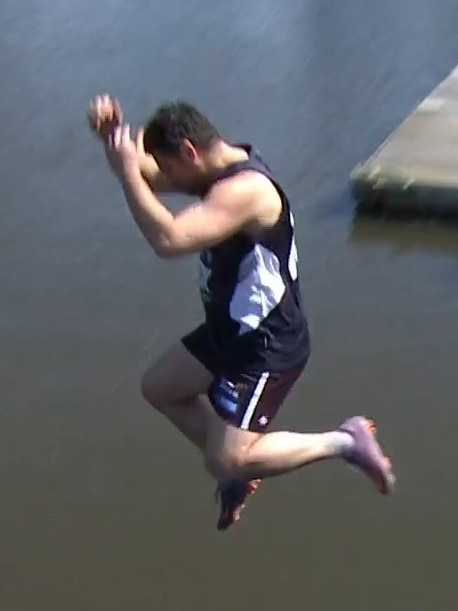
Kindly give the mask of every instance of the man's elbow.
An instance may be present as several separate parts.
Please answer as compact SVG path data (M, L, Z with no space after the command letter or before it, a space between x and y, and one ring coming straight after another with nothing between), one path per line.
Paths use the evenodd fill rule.
M152 245L155 253L159 258L164 259L169 259L178 257L181 255L185 254L178 244L171 240L167 239L163 239Z
M201 249L201 244L191 236L181 231L177 231L173 229L158 236L156 236L154 240L149 240L157 256L166 259L175 258L200 251Z

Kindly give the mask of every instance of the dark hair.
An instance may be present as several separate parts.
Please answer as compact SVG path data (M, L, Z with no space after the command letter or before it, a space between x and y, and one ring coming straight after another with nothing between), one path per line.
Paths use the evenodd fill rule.
M176 101L168 102L160 106L146 124L144 136L144 143L145 151L151 153L157 151L167 154L178 154L180 150L180 145L185 138L195 146L203 150L208 150L220 137L219 133L209 120L194 106L184 100Z

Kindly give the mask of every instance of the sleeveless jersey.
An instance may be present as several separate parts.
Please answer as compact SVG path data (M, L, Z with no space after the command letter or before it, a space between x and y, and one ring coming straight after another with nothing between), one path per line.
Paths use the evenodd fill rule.
M200 253L200 293L204 308L207 328L211 338L229 369L256 371L282 372L301 366L307 361L310 350L309 330L301 296L298 277L298 261L294 230L294 221L288 198L257 151L250 145L240 145L247 151L250 158L227 167L217 180L224 179L246 170L258 171L270 180L280 195L282 206L281 215L275 225L256 238L241 231L221 243Z

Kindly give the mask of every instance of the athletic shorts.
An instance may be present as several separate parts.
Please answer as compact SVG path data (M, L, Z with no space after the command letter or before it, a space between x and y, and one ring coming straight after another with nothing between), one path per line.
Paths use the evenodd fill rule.
M230 374L224 364L220 352L213 342L207 327L203 324L181 339L186 349L214 375L214 379L207 392L210 401L217 414L224 420L236 428L253 432L264 432L273 421L286 397L305 368L305 363L299 367L288 371L279 373L266 371L259 373L251 373L243 371L234 373L232 366Z

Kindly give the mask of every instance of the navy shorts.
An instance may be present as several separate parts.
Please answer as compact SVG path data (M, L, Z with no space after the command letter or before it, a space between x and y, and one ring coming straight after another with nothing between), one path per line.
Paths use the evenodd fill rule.
M183 337L181 341L188 351L209 371L213 374L214 379L208 390L208 397L217 414L228 423L237 428L254 432L263 432L273 421L286 397L305 368L305 363L289 371L281 372L263 371L259 373L251 373L244 371L236 372L231 368L230 373L205 324L203 324L187 335Z

